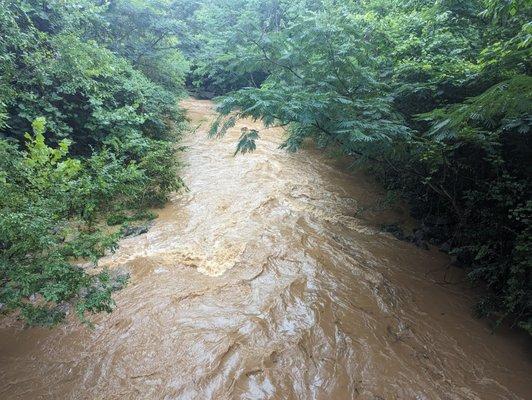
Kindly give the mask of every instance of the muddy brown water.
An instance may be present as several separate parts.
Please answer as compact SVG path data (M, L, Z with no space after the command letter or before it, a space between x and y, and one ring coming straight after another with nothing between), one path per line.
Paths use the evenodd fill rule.
M4 320L0 329L0 399L443 399L530 399L532 395L532 366L527 337L500 329L493 335L485 323L471 317L474 294L460 283L461 275L448 269L449 258L435 250L425 251L380 232L376 226L384 220L408 220L403 209L377 212L382 194L378 187L362 175L348 173L312 148L290 155L278 149L283 133L275 129L261 130L262 139L255 154L232 157L241 127L262 128L258 122L240 121L222 140L206 140L207 125L214 115L212 102L189 100L182 102L194 124L203 123L196 133L186 137L184 177L191 191L175 195L147 234L123 240L118 252L100 261L101 266L126 269L132 274L130 285L115 296L117 307L113 314L96 316L93 331L72 319L55 329L22 329Z

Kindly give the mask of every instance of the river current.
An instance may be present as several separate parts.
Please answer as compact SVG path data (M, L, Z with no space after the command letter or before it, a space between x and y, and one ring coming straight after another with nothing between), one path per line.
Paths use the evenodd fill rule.
M95 316L93 330L71 318L55 329L25 328L4 320L0 325L0 399L246 399L481 400L532 399L532 364L528 338L517 332L500 329L493 334L485 322L471 317L475 293L467 287L462 273L451 266L449 258L435 249L425 251L378 230L382 222L412 223L404 206L383 210L383 191L364 174L348 172L343 166L310 147L292 155L278 148L284 132L278 128L264 129L258 121L241 120L224 138L209 140L205 135L215 114L212 102L187 99L183 103L192 124L200 127L183 139L188 150L180 155L185 164L182 173L189 190L174 195L146 234L122 240L117 252L100 260L99 267L129 271L132 277L128 286L115 294L117 306L113 313ZM261 138L254 153L232 157L236 142L243 127L260 130Z

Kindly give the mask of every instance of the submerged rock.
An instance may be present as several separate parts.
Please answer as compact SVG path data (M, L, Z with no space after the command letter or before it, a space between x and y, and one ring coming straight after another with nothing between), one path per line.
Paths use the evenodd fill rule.
M406 240L407 238L404 233L403 229L401 228L396 224L384 224L379 228L384 232L386 232L391 234L396 238L400 240Z
M416 229L411 239L412 244L413 243L418 247L428 250L430 248L429 247L426 240L426 233L424 229Z
M418 247L428 250L429 248L427 241L427 232L423 228L414 230L412 235L405 235L403 229L396 224L385 224L381 226L381 230L388 233L392 234L397 239L415 244Z
M70 303L66 302L62 302L55 308L57 311L65 315L69 314L70 310L72 309L72 305Z
M450 251L451 247L451 243L448 241L445 242L439 246L440 251L447 253Z
M124 237L137 236L148 232L150 225L142 225L140 226L131 226L123 227L122 232L122 236Z

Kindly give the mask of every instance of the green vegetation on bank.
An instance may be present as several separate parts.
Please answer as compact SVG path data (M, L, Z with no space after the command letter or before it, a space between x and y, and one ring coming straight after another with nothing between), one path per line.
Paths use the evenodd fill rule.
M423 230L417 235L451 253L458 264L466 268L472 281L487 287L486 294L478 303L477 312L497 323L506 320L532 333L532 152L531 141L532 79L531 75L532 4L525 0L428 0L266 1L220 0L198 11L201 41L192 70L207 90L223 96L219 105L220 117L213 127L212 134L221 134L240 117L260 118L268 125L283 125L289 129L283 147L290 151L296 151L305 139L310 138L321 148L335 147L374 173L386 187L399 193L411 203L413 215L422 221ZM241 138L238 149L245 151L255 147L255 139L246 136Z
M295 152L305 140L312 140L321 148L339 149L357 165L370 170L387 188L405 198L422 226L416 240L438 245L467 270L472 282L487 288L476 310L496 323L508 321L532 333L532 152L530 136L532 101L532 5L526 0L97 0L0 0L0 296L2 311L17 310L30 322L52 322L60 318L66 302L74 303L81 318L86 311L110 310L112 291L124 282L107 274L89 275L76 264L96 259L115 246L118 236L100 228L150 216L145 208L164 201L168 193L182 185L176 174L175 143L185 121L175 103L186 87L202 97L220 96L219 116L210 133L222 134L241 117L261 118L267 125L283 125L288 131L283 147ZM250 131L242 136L236 151L253 151L260 132Z
M172 13L165 2L120 1L0 0L0 307L2 312L18 311L29 324L52 324L63 318L68 305L72 304L82 320L87 312L110 311L113 305L111 293L125 283L127 277L108 273L88 274L81 265L95 262L107 251L115 248L120 234L105 226L106 219L113 225L127 220L151 217L144 209L164 202L168 194L181 186L175 157L176 141L186 121L177 107L177 99L182 94L187 64L178 48L177 34L173 32Z

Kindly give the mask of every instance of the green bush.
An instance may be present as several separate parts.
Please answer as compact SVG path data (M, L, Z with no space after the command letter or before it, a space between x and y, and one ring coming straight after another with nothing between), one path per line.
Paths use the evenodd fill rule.
M94 263L107 252L115 249L121 232L108 233L100 228L103 221L124 214L129 220L152 218L146 207L164 203L168 194L182 185L177 173L176 143L186 121L177 106L178 96L182 94L186 65L178 49L166 50L149 46L159 34L154 13L150 24L136 18L127 21L128 41L139 45L135 53L126 53L116 47L122 33L112 24L129 2L104 3L82 0L74 3L49 0L0 1L0 309L5 312L16 311L30 324L50 324L62 319L69 302L83 321L87 312L110 311L113 305L111 293L125 284L125 278L107 272L93 274L78 266L89 261ZM138 11L151 9L150 2L136 2L130 6ZM175 35L170 35L159 43L166 46L175 43ZM168 7L167 27L176 22ZM134 57L139 52L146 53L142 63Z
M532 6L524 0L498 1L405 1L379 0L332 2L309 2L302 0L289 3L244 1L251 18L231 15L231 22L205 12L203 28L218 27L204 35L208 40L205 49L214 43L225 42L229 54L209 53L215 59L210 71L223 79L216 71L224 64L234 74L225 82L232 90L235 77L244 80L250 71L263 70L267 75L260 85L236 85L237 90L222 97L219 103L220 116L212 126L211 135L221 135L241 117L261 118L267 125L279 124L288 128L284 149L296 151L305 138L311 138L320 146L338 148L374 173L386 187L400 193L410 201L413 215L421 220L428 241L450 250L457 264L467 269L472 282L487 287L486 294L478 303L477 311L497 323L508 320L530 331L532 320L532 274L530 230L532 181L530 128L532 121L532 85L530 57ZM257 132L253 137L243 134L236 148L244 152L256 147ZM233 0L211 8L230 8L235 14L242 6L240 0ZM260 17L265 11L275 22Z
M83 288L97 288L103 278L102 274L90 275L73 262L80 259L90 259L95 261L104 254L106 250L115 248L118 237L90 228L84 215L75 210L85 210L80 205L86 203L78 188L81 183L89 180L84 162L68 157L69 141L63 140L56 149L46 145L44 139L44 119L40 118L33 123L34 135L26 135L27 147L25 151L18 151L15 145L7 140L0 140L0 200L0 241L2 248L0 256L0 271L2 282L0 290L0 302L5 310L20 309L23 317L30 323L54 323L63 315L62 306L66 301L85 302L88 296L80 294ZM91 301L91 307L85 307L81 313L98 309L109 309L112 304L110 293L98 295L99 302ZM100 176L98 180L112 179L112 176ZM92 289L91 296L96 297Z

